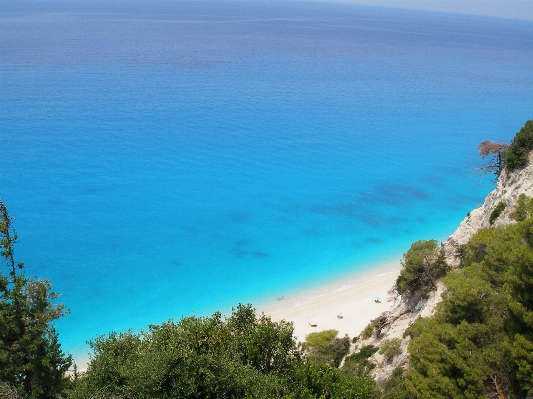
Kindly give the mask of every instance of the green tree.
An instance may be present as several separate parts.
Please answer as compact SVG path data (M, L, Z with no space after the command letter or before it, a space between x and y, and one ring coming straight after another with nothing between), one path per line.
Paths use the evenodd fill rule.
M525 167L528 163L529 152L533 149L533 120L528 120L525 124L515 136L508 149L506 157L507 159L507 165L511 170Z
M14 278L17 268L21 270L24 266L23 263L15 263L13 245L19 241L18 236L12 225L14 218L9 215L7 208L3 201L0 200L0 256L5 258L10 269L10 275Z
M257 316L251 305L240 305L224 320L219 313L204 318L186 317L176 323L172 321L158 325L150 326L149 331L137 334L130 332L98 337L90 343L93 353L86 373L75 381L68 393L70 398L204 398L297 398L301 399L322 398L374 398L376 393L372 379L351 377L328 365L310 362L303 358L301 351L293 336L292 323L274 322L264 315Z
M451 272L444 280L448 291L433 318L420 319L409 328L407 334L412 337L409 348L411 370L405 373L403 380L390 392L402 397L398 392L408 392L411 398L455 398L491 397L525 397L533 388L533 258L533 219L528 218L514 225L480 230L464 248L462 268Z
M403 256L401 261L402 269L395 285L397 292L404 295L408 302L413 304L417 302L419 298L435 288L437 279L443 275L447 269L443 249L439 247L436 240L421 240L412 244L409 250Z
M491 213L489 219L489 223L492 225L496 220L502 213L505 209L507 205L504 201L500 201L495 207Z
M19 240L12 226L13 219L9 214L6 206L0 199L0 235L1 255L6 259L9 272L7 276L0 271L0 382L14 387L20 395L30 398L52 398L61 393L68 381L64 374L72 364L72 358L63 354L58 341L58 336L52 322L66 313L64 307L55 303L58 294L52 292L50 282L45 280L25 278L23 263L15 263L13 245Z
M389 362L397 355L401 353L401 344L402 342L400 338L392 338L390 339L386 339L382 341L380 346L379 353L383 355Z
M242 362L264 373L281 373L291 368L293 363L301 358L301 351L293 337L294 329L292 323L284 321L274 322L268 317L264 315L257 317L252 306L240 304L229 319L227 324L232 336L239 339L233 340L235 344L234 353L238 353Z
M365 340L371 338L374 333L374 327L373 323L369 323L361 333L361 335L360 333L361 338Z
M533 216L533 198L529 198L524 194L520 194L518 199L517 204L514 210L510 215L513 219L517 221L521 221Z
M303 365L296 369L292 381L292 385L289 386L289 394L282 396L288 398L345 399L372 399L377 398L377 394L374 381L370 378L351 376L325 364L310 362L304 362Z
M381 393L381 398L386 399L410 399L409 395L405 388L402 385L403 378L405 371L402 367L396 367L393 371L389 378L388 378L379 382L379 389Z
M324 330L324 331L312 333L306 336L306 342L304 343L304 347L307 351L307 357L314 362L329 364L335 367L339 366L343 358L348 354L350 346L350 338L346 335L341 338L337 338L338 330Z

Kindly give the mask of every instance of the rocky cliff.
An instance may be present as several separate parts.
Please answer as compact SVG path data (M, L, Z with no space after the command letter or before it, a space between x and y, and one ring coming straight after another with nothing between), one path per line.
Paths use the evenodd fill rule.
M466 244L469 240L479 229L494 226L503 226L514 222L510 216L514 209L521 193L533 198L533 151L529 155L530 160L529 165L521 170L510 172L504 170L498 179L496 188L487 196L483 204L469 213L456 230L443 244L448 264L456 268L459 264L459 259L456 254L459 246ZM391 305L391 309L380 316L385 322L378 339L374 336L366 340L359 340L352 351L356 351L366 345L380 346L384 340L394 338L401 339L401 352L389 360L377 352L369 360L377 366L371 374L378 383L383 380L389 378L393 370L397 367L406 367L408 363L408 356L407 349L409 338L403 338L403 334L410 324L420 317L430 317L435 311L437 304L447 289L441 281L437 285L437 290L433 291L429 297L419 302L414 310L408 310L401 298L396 298ZM496 207L501 202L505 203L505 208L496 219L490 222L491 215Z
M530 164L523 169L515 172L507 172L505 169L501 174L497 182L497 187L486 198L483 205L471 211L461 223L458 228L447 240L443 245L446 253L447 261L450 265L455 267L459 265L459 260L456 254L458 247L467 243L472 235L482 228L487 228L491 226L499 226L514 223L510 216L517 203L520 194L524 194L529 197L533 197L533 152L530 152ZM495 208L500 202L504 202L506 206L498 218L495 219L493 224L490 223L490 217Z

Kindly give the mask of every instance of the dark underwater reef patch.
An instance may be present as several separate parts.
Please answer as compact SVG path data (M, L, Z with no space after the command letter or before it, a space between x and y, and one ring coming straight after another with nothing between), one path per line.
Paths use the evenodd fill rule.
M424 185L428 185L437 188L442 189L446 188L445 180L442 176L436 175L428 175L424 177L421 180Z
M230 251L233 257L237 259L242 259L250 257L250 258L261 259L267 258L269 255L265 252L257 249L251 248L251 242L247 239L241 239L236 241Z
M386 225L398 225L406 222L408 219L403 217L395 216L382 216L377 213L373 212L367 212L369 213L364 213L360 215L360 220L364 223L370 226L376 227L380 227Z
M413 186L397 184L386 184L382 183L375 186L371 191L360 196L360 200L365 202L385 204L398 207L403 206L407 203L414 201L422 201L429 200L433 197L429 193Z
M252 253L253 257L257 259L261 259L269 257L268 256L268 254L264 252L260 251L256 251Z
M245 223L249 222L251 216L247 213L241 212L234 212L229 214L228 213L227 219L228 217L228 220L234 223Z
M350 200L319 204L314 205L307 208L308 212L319 215L342 217L354 217L366 224L375 225L381 225L388 223L397 224L405 221L405 218L397 217L387 217L379 216L377 212L368 211L374 204L398 207L404 207L410 203L416 201L426 201L432 199L432 195L425 191L416 187L410 185L392 184L386 184L382 183L376 185L368 191L360 194Z
M323 205L316 205L309 208L309 211L312 213L321 215L344 216L350 216L354 215L355 209L355 203L338 203L331 206Z
M99 193L102 190L100 190L96 187L85 187L83 190L83 194L90 195Z
M472 209L472 203L474 207L482 205L485 199L484 197L478 196L467 195L459 193L455 193L457 194L452 194L445 197L442 202L442 208L448 210L457 211L463 209Z

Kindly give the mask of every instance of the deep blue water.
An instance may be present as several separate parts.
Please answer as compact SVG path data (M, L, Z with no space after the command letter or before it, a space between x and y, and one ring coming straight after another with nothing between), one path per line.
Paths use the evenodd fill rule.
M64 2L1 2L0 19L0 196L8 205L21 240L16 249L17 258L26 263L27 274L48 277L73 313L56 323L64 349L83 358L86 340L113 330L136 329L188 314L206 315L245 302L258 302L299 288L399 258L416 239L445 239L491 189L490 177L480 178L473 169L481 164L475 146L484 139L508 141L533 114L533 23L528 22L333 4L269 2Z

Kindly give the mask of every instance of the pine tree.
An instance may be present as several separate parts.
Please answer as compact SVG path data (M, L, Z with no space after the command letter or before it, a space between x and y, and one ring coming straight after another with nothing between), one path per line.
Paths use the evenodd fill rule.
M24 264L15 262L13 247L18 238L12 226L13 218L9 214L6 206L0 199L0 255L5 258L10 272L6 275L0 270L0 389L15 389L20 396L31 398L56 398L69 381L65 374L72 363L72 357L64 354L60 347L57 333L53 325L53 321L66 314L64 306L55 303L58 294L52 292L50 282L46 279L27 278L24 273Z

